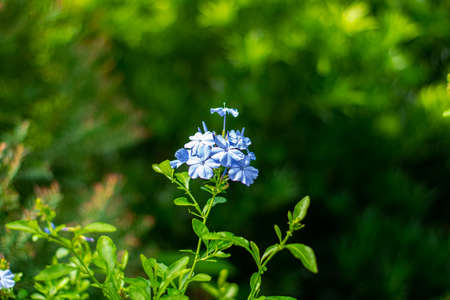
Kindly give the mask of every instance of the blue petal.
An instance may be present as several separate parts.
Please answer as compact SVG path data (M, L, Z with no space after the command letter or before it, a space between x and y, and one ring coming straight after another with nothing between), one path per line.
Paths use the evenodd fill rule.
M220 135L216 135L215 137L215 141L218 147L225 149L227 149L229 147L229 143Z
M249 151L247 157L249 160L256 160L256 157L254 153Z
M239 161L245 158L245 156L242 152L237 149L231 149L228 151L231 158L236 161Z
M189 153L186 149L182 148L177 151L176 150L175 157L182 163L186 162L189 158Z
M202 121L203 128L205 133L208 132L208 129L204 121Z
M194 164L196 165L191 165L188 170L188 175L193 179L195 179L199 177L198 173L198 169L200 165L201 164Z
M211 108L210 111L211 114L216 113L217 113L222 117L224 116L226 112L225 113L224 108Z
M204 165L210 168L214 169L215 168L219 168L220 166L220 162L219 164L216 160L212 159L207 159L209 160L205 161Z
M229 108L228 111L233 117L237 117L239 114L238 110L236 109Z
M172 169L176 169L182 165L183 163L179 160L172 160L174 161L170 161L170 165Z
M234 168L230 168L228 175L232 181L241 181L243 174L243 173L240 167L232 167Z

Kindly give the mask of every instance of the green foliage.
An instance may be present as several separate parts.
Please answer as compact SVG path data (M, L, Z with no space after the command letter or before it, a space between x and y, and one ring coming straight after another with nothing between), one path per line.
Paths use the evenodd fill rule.
M192 228L198 239L197 248L193 251L184 251L193 254L192 265L190 256L183 256L168 266L144 255L140 255L142 267L148 279L140 277L132 278L126 277L124 272L128 261L128 251L124 252L122 260L118 259L116 245L110 237L102 235L98 238L94 253L88 243L90 239L83 234L115 232L116 227L102 222L96 222L81 226L54 225L51 221L56 217L56 212L40 199L36 200L35 206L36 214L33 219L13 221L5 225L9 230L20 231L33 234L33 240L44 239L60 246L55 255L51 264L34 277L37 292L32 294L32 299L86 299L89 295L85 292L91 287L100 289L105 297L110 300L131 299L135 300L148 299L160 300L165 299L189 299L185 294L190 284L198 282L209 282L212 278L209 274L196 272L196 267L199 262L210 262L215 263L217 259L229 258L230 254L223 252L234 245L242 247L250 253L257 266L258 271L252 274L250 281L250 291L248 299L265 299L260 297L262 275L267 269L267 263L278 252L286 247L310 271L318 273L313 249L302 244L285 244L293 232L302 228L300 221L305 217L309 202L309 197L305 197L296 205L293 216L289 213L289 229L282 241L279 226L275 227L281 243L268 247L261 258L260 249L255 242L236 236L230 232L210 232L206 225L208 217L215 204L227 202L222 196L216 201L216 197L228 188L228 178L223 176L223 169L216 169L213 177L205 183L206 191L213 196L206 201L203 211L195 212L188 210L192 215ZM203 288L217 299L234 299L238 290L237 286L226 282L227 272L222 270L216 287L210 284L203 284ZM174 170L167 168L167 161L160 164L154 164L152 169L165 176L188 195L196 208L200 207L190 190L186 176L174 176ZM179 197L174 201L176 205L186 206L187 198ZM272 296L267 299L277 299ZM103 280L99 279L102 274Z
M448 223L450 127L447 119L441 116L450 108L445 80L449 67L449 1L404 1L364 0L353 2L334 0L325 1L201 1L187 2L171 0L143 1L84 0L68 1L42 0L2 0L0 4L0 139L6 142L0 178L8 178L8 188L0 190L1 224L22 218L24 213L32 213L32 200L39 196L53 209L60 203L56 223L75 219L82 226L97 221L114 222L119 230L114 235L118 249L129 248L131 273L139 275L136 250L166 258L174 248L185 248L192 226L179 226L179 222L189 223L182 208L172 209L173 190L156 177L148 176L154 158L164 159L196 129L200 113L225 101L245 112L247 129L252 131L257 166L262 172L251 194L241 187L227 193L228 202L210 216L213 225L229 224L229 230L258 242L260 249L273 243L267 233L297 195L309 192L315 201L305 238L324 260L318 277L283 267L291 258L281 255L263 279L263 289L269 294L287 294L303 299L348 299L348 286L353 288L353 297L359 299L440 299L448 294L449 281L448 254L449 244ZM29 288L33 276L48 263L47 256L35 254L48 250L45 243L30 244L31 234L10 232L0 228L0 252L11 261L13 269L25 271L21 287ZM101 182L102 191L94 192L89 188L111 171L123 173L124 180L115 185L108 179ZM242 281L254 271L235 270L231 274L234 281ZM111 186L123 187L123 196L108 196ZM245 265L245 259L235 256L231 262L235 267ZM193 212L201 216L203 207L190 206ZM238 299L244 298L247 289L241 287ZM16 168L17 160L22 166L19 171L8 173Z

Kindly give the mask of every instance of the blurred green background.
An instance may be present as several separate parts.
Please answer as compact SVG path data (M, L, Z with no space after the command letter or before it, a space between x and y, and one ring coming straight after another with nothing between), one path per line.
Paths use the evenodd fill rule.
M18 144L23 135L26 155L12 187L20 194L20 208L2 212L2 222L20 216L21 208L29 208L35 195L61 197L58 221L67 223L95 219L119 224L121 247L132 249L134 259L128 269L130 274L140 274L138 252L169 261L178 255L176 249L193 247L195 243L186 211L173 206L172 201L179 192L151 170L151 164L170 158L204 120L212 129L220 129L221 120L209 114L209 108L219 106L224 102L240 110L240 116L227 124L238 129L245 126L247 135L252 138L259 178L250 188L235 183L230 190L228 203L214 210L210 226L217 230L228 229L268 247L275 239L271 224L287 222L285 214L303 195L310 194L312 202L305 229L293 239L315 248L320 274L311 275L286 253L276 258L265 276L262 289L265 295L284 294L306 299L448 299L450 292L450 154L450 119L442 116L450 107L446 78L450 68L450 1L416 0L315 1L239 0L195 1L167 0L0 0L0 135L9 144ZM0 249L11 263L13 271L26 274L21 286L30 287L32 276L49 261L53 250L43 243L13 247L4 243ZM242 295L247 292L249 276L255 269L246 253L236 249L228 266L232 272L231 281L239 282ZM192 299L211 299L194 289Z

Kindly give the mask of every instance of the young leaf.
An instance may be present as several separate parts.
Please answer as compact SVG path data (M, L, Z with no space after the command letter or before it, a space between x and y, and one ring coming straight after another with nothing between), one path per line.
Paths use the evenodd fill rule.
M141 261L144 271L147 275L149 277L150 281L152 281L154 276L153 273L152 265L150 261L142 254L140 256Z
M307 213L308 208L310 204L310 200L309 196L305 196L303 199L298 202L294 209L293 216L294 220L299 222L302 220L303 220Z
M76 270L76 268L71 266L60 264L56 264L58 265L53 265L48 267L42 271L36 276L35 275L35 280L42 281L46 281L55 279L66 275L70 273L75 270Z
M203 236L209 233L209 231L205 224L203 224L200 220L196 219L193 219L192 222L192 226L194 231L198 237L203 238Z
M192 281L203 282L207 282L211 280L211 276L207 274L201 273L197 274L190 280Z
M220 197L215 197L212 206L213 207L218 204L226 203L227 201L228 200L224 197L222 197L218 196Z
M289 210L287 213L289 223L291 223L293 219L292 214L291 210L290 212Z
M97 222L89 224L82 229L81 232L82 233L100 232L103 233L108 232L112 232L116 231L116 228L112 225L105 223L100 222Z
M125 282L131 285L128 288L128 295L129 293L130 300L150 300L151 298L150 285L149 281L141 277L136 277L138 278L125 278Z
M252 291L258 291L260 287L261 281L261 277L259 273L256 272L252 274L250 281L250 286Z
M252 241L250 241L250 246L252 250L252 255L254 258L257 264L259 264L260 260L260 252L258 246Z
M205 234L202 238L206 240L219 240L231 242L235 245L238 246L242 247L246 249L247 249L251 254L252 252L249 247L249 241L242 237L236 236L233 233L229 232L212 232L214 233L209 233Z
M204 283L201 285L203 290L204 290L208 293L215 298L219 299L220 297L220 291L212 285L207 283Z
M263 261L266 258L270 256L270 255L278 250L279 250L279 245L277 244L273 245L272 245L267 248L264 253L261 260Z
M176 173L175 175L179 182L187 189L189 189L189 186L190 178L188 174L188 172L183 172L179 173Z
M174 170L171 168L169 159L164 161L158 164L153 164L152 167L155 172L162 174L168 177L169 178L173 178L173 174Z
M151 294L145 289L141 287L131 285L128 289L128 294L130 298L130 300L147 300L151 299Z
M169 266L169 271L168 269L167 276L168 280L169 280L177 276L179 274L176 274L182 270L182 269L186 267L189 261L189 257L188 256L184 256Z
M174 204L178 206L194 206L194 203L193 203L185 197L179 197L175 199L174 200Z
M306 245L297 243L298 244L290 244L286 245L286 248L291 252L293 256L300 260L307 269L314 273L318 273L318 270L316 262L315 255L312 249Z
M113 242L109 237L105 236L101 236L98 240L97 245L97 250L99 257L103 259L106 264L108 271L108 272L112 272L115 266L116 262L116 247Z
M278 225L275 224L274 227L275 232L280 242L282 241L282 234L280 229Z
M36 220L20 220L12 222L6 224L6 228L13 230L23 231L26 232L33 233L35 234L40 233L40 229L38 224Z
M128 250L125 250L123 254L122 259L120 263L120 267L122 270L126 270L125 269L128 263L129 257L129 255Z
M205 185L201 187L199 187L203 190L211 194L214 194L215 188L214 186L210 185Z

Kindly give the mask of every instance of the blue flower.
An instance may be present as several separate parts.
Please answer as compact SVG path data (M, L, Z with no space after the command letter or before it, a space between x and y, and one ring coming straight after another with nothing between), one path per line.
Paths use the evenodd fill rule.
M46 227L45 226L44 231L45 233L50 234L50 229ZM50 223L52 229L55 229L55 225L52 223Z
M244 132L245 128L243 128L242 131L236 130L230 130L228 133L228 138L232 146L242 150L246 150L251 143L251 142L250 138L244 136Z
M14 287L15 283L14 279L14 275L9 269L7 270L0 270L0 289L8 289Z
M218 115L222 117L223 117L227 114L231 114L233 117L237 117L239 114L238 110L236 109L224 107L219 107L221 108L211 108L210 111L211 114L216 113L220 114Z
M214 174L213 169L220 167L220 164L215 161L214 159L210 158L211 149L209 147L199 156L191 156L187 162L188 165L190 166L188 172L189 176L193 179L198 178L204 179L208 179L212 178Z
M177 151L176 150L175 156L177 159L170 162L170 166L174 169L178 168L179 167L186 162L189 158L189 153L186 149L182 148Z
M212 148L212 158L218 162L225 167L231 167L232 164L241 160L245 157L242 152L235 148L230 146L230 142L226 140L221 136L215 136L215 140L217 147Z
M255 168L249 165L250 164L250 160L248 157L235 164L231 167L228 174L230 179L233 181L239 181L244 184L248 186L250 186L254 181L257 178L259 171Z
M183 146L187 149L191 149L191 153L192 155L196 155L200 153L200 155L209 147L214 145L214 137L212 133L208 131L204 133L198 132L188 138L192 141L190 141Z

